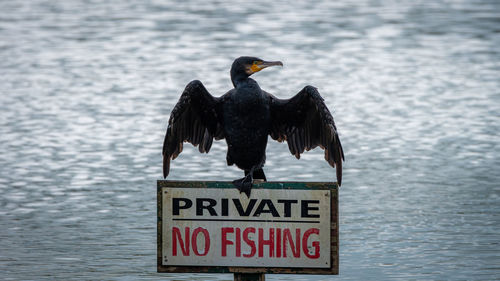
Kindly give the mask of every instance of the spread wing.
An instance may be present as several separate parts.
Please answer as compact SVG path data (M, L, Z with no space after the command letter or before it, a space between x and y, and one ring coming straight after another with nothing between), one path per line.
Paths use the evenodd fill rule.
M332 167L336 167L336 172L338 184L341 185L342 177L342 162L344 159L344 155L342 147L333 118L316 88L311 86L307 86L296 95L289 99L279 99L271 95L271 101L272 126L270 135L275 140L280 142L287 141L290 152L299 159L304 150L309 150L319 146L325 151L325 159Z
M220 99L212 96L206 89L200 81L194 80L187 85L179 100L172 111L169 120L163 146L163 174L165 178L169 175L170 161L174 159L182 152L183 146L183 142L189 142L195 146L199 146L199 152L209 153L212 143L214 137L216 140L224 138L224 135L217 110Z

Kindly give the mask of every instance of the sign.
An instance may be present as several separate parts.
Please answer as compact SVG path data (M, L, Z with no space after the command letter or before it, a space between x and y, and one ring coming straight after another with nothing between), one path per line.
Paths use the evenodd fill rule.
M336 274L338 270L338 242L337 191L336 185L316 183L267 183L255 184L250 198L236 189L230 182L186 182L158 181L158 272L247 272Z

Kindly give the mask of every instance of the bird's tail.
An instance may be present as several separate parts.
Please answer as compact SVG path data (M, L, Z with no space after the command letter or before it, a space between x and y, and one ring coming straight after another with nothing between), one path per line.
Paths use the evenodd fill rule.
M262 168L260 169L258 169L253 172L253 179L260 179L264 181L267 181L265 174ZM245 170L245 176L248 175L249 171L247 170Z

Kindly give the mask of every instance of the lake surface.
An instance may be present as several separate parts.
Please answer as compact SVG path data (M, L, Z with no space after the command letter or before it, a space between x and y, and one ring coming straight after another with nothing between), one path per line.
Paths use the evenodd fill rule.
M318 3L272 1L59 1L0 1L0 266L0 280L232 280L231 274L156 274L156 180L161 178L161 148L169 114L189 80L200 79L213 95L220 96L230 89L229 68L234 58L245 54L284 62L284 68L269 68L253 76L264 89L281 98L290 97L308 84L318 87L335 118L346 155L343 184L340 190L340 276L267 275L267 280L491 280L500 278L500 2L495 0L463 1L328 1ZM286 145L269 141L265 171L271 181L335 181L334 171L324 160L320 148L306 153L297 161L289 152ZM172 162L170 179L234 180L243 174L236 167L225 167L225 142L218 141L207 156L188 144L179 158Z

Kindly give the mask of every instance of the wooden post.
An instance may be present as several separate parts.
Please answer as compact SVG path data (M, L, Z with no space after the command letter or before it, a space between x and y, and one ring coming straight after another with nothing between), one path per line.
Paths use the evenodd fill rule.
M234 281L265 281L265 274L263 273L234 273Z

